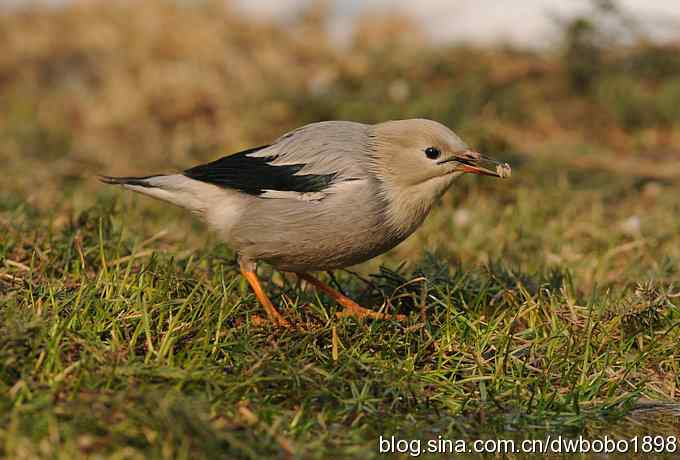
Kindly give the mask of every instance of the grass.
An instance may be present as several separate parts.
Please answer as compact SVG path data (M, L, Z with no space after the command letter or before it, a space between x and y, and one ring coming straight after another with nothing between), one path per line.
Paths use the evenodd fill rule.
M14 11L0 15L0 104L0 160L4 170L0 202L0 458L377 458L379 435L418 439L535 438L558 434L587 437L677 434L680 393L680 296L679 114L676 105L678 60L675 45L620 46L605 40L586 17L567 25L561 48L541 55L523 50L430 46L406 18L372 16L363 20L347 49L334 49L322 27L325 10L313 8L288 27L243 19L217 3L182 4L154 1L133 8L96 3L54 9ZM261 324L262 310L236 268L234 253L189 216L177 209L97 183L95 174L141 174L189 166L223 152L266 142L290 128L323 118L367 121L424 116L447 123L478 150L513 164L511 180L465 177L458 181L416 234L386 255L347 272L321 275L364 305L408 314L407 322L336 319L337 305L267 265L259 268L265 287L294 326L290 331Z
M638 231L625 217L643 205L631 179L574 172L572 177L539 164L528 165L510 182L464 179L449 193L456 202L476 204L453 212L445 201L422 230L377 268L368 267L370 283L345 272L335 274L342 288L367 305L387 304L410 315L406 322L335 319L336 305L263 266L262 275L273 277L267 288L296 327L290 330L272 328L253 320L263 312L239 275L230 249L210 239L199 246L171 239L163 221L149 216L145 200L120 196L118 192L102 189L97 205L61 224L20 204L7 204L3 216L0 342L2 413L0 436L5 456L12 458L73 457L101 454L117 458L188 458L284 456L311 458L377 456L377 439L380 434L415 438L498 436L517 429L525 437L532 433L601 434L643 400L678 400L680 313L672 286L678 264L677 230L662 220L678 214L673 192L656 194ZM435 255L417 254L405 268L397 263L403 255L416 254L435 234L452 247ZM656 416L653 433L674 433L678 425Z

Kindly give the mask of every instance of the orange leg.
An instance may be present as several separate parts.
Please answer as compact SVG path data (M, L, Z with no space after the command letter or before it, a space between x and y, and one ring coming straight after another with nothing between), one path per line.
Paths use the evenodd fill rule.
M305 273L298 273L299 277L311 284L316 288L322 291L334 300L344 308L343 312L338 312L336 316L354 316L358 318L392 319L393 315L378 312L362 307L352 300L341 293L333 289L329 286L313 277ZM396 319L401 321L406 319L406 315L396 315Z
M280 326L290 327L290 323L278 312L262 288L255 272L241 265L241 272L250 285L254 293L258 300L264 308L271 321L272 321Z

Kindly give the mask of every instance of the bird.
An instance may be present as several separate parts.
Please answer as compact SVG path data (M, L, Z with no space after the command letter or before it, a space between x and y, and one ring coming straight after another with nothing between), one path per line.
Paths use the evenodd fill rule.
M240 270L273 324L290 327L290 322L277 310L263 288L256 273L257 264L264 261L280 271L292 272L337 302L343 308L337 315L388 320L396 316L363 307L313 276L309 272L334 270L362 263L391 249L411 235L422 223L437 201L460 175L465 173L508 178L511 170L508 164L488 158L473 150L447 126L428 119L405 119L369 124L352 121L324 121L308 124L281 135L270 144L247 149L176 173L130 177L98 176L102 182L116 185L186 209L200 218L237 254Z

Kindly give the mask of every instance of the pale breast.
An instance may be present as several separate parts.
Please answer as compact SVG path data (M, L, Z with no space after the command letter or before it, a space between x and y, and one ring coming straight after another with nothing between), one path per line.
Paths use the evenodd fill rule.
M282 270L302 272L340 268L364 262L394 247L409 235L400 235L389 227L386 218L386 205L378 192L378 183L373 179L362 179L340 183L333 186L322 200L261 198L253 201L251 206L244 211L238 223L234 226L229 243L242 255L251 259L265 261Z

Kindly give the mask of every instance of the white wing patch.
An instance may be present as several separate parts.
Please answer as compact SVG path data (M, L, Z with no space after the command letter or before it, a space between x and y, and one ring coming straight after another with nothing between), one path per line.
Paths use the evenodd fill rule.
M292 199L309 202L320 201L328 195L324 192L300 192L290 191L268 190L264 190L262 194L258 198L279 199Z

